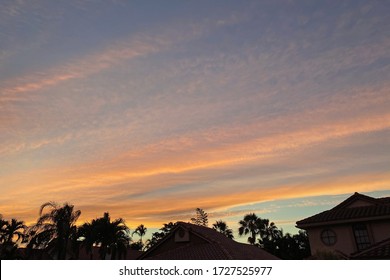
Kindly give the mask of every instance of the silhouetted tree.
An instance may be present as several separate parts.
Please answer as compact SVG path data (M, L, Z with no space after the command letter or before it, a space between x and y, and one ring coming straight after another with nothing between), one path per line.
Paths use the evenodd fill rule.
M82 225L78 228L78 239L80 242L80 247L85 249L88 254L89 252L90 258L91 260L93 256L93 254L92 250L97 241L97 237L96 220L92 220L92 222L91 223L87 222Z
M296 260L307 259L310 255L310 249L308 237L306 231L300 230L298 234L292 235L289 233L284 234L283 230L279 230L279 234L273 239L263 239L264 249L267 251L282 259Z
M148 249L157 244L159 240L160 240L165 237L165 234L161 232L154 232L152 235L152 237L146 241L145 248L146 249Z
M147 230L147 228L142 224L140 225L136 228L132 234L133 237L134 234L138 234L136 235L140 236L140 240L142 244L142 237L146 234Z
M250 244L258 246L265 248L272 248L277 245L274 244L279 237L280 239L280 230L276 227L275 223L271 222L267 219L262 219L255 214L251 213L244 216L244 219L239 221L240 226L239 229L239 234L240 236L249 234L248 241ZM256 242L256 236L259 236L257 244Z
M198 225L207 227L208 225L208 215L204 210L200 208L196 208L196 216L192 218L191 219L191 223Z
M159 229L166 235L171 232L171 231L176 225L176 223L168 222L170 223L164 223L162 228Z
M267 219L263 219L259 218L257 221L257 225L259 233L260 238L258 239L260 247L267 249L268 251L272 253L276 248L277 247L276 242L280 237L281 239L281 233L279 229L277 227L274 222L271 222Z
M6 238L5 231L6 225L9 223L5 220L4 220L2 215L0 213L0 243L1 245L4 241L5 243Z
M306 231L304 230L299 230L298 234L293 235L293 237L295 241L295 248L294 255L291 257L294 259L306 259L310 257L311 253L311 251L309 239Z
M256 236L259 232L259 229L260 219L256 214L252 213L248 214L246 214L243 219L243 220L238 221L240 226L238 230L239 232L239 236L247 235L251 235L248 237L248 243L252 244L253 246L256 242Z
M105 259L108 252L112 253L111 254L111 259L115 259L117 254L121 254L125 253L131 239L129 229L122 218L117 219L112 222L108 212L106 212L102 218L97 219L94 223L94 229L96 236L96 243L100 245L99 252L101 259Z
M140 239L139 241L131 243L130 246L131 249L134 250L141 251L144 247L144 245Z
M155 232L152 234L152 238L147 240L145 247L145 249L149 249L150 248L156 244L167 235L171 232L171 231L176 225L176 223L168 222L170 223L164 223L162 229L161 227L159 232Z
M4 231L5 242L11 243L12 242L18 242L19 240L23 240L25 233L27 227L25 226L23 221L18 221L15 219L11 219L11 222L5 222L5 226ZM16 237L16 240L13 238Z
M17 256L18 242L24 239L25 235L25 231L27 227L25 226L23 221L18 221L15 219L11 219L11 221L4 220L0 214L0 259L15 259L20 258Z
M227 225L224 221L220 220L218 221L216 221L213 225L213 229L223 234L227 237L231 239L234 239L233 233L232 231Z
M74 206L67 203L61 206L54 202L47 202L40 207L39 215L40 215L36 224L30 228L28 232L30 238L28 247L33 248L44 248L53 249L56 251L58 259L65 259L70 239L77 236L77 229L75 224L82 212L78 210L74 212ZM44 210L48 209L48 211Z

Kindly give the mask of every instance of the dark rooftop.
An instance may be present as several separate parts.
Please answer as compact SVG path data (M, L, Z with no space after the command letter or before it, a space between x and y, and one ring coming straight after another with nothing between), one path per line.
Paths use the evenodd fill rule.
M323 223L343 223L347 220L351 221L368 219L373 220L377 220L385 218L390 218L390 197L382 198L374 198L364 195L356 193L350 197L342 202L338 205L331 209L312 216L304 219L297 222L297 227L304 228L317 225ZM366 205L350 207L353 203L359 201L363 201Z
M389 238L374 244L362 251L355 253L351 255L351 259L366 259L364 260L373 259L390 259L390 238Z
M174 232L180 228L184 228L193 234L203 239L206 242L199 244L189 242L177 248L173 248L156 255L151 254L153 247L144 253L139 259L158 259L162 260L166 259L185 260L212 260L233 259L237 260L242 259L242 260L257 259L279 259L262 249L252 245L240 243L230 239L218 232L210 228L182 222L178 222L176 227L171 232L168 236L155 245L156 248L159 244L170 238L173 238Z

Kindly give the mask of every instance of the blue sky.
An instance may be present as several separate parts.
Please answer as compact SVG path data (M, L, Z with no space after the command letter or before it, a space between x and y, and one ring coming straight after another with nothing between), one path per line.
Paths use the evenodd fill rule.
M82 211L81 222L100 216L107 210L114 217L124 217L133 228L142 222L149 228L158 228L163 223L179 219L188 221L197 207L201 207L217 219L227 220L233 229L246 212L254 212L293 232L295 221L332 207L356 191L377 196L389 196L390 97L389 90L390 4L384 1L164 1L28 1L1 1L0 22L0 213L7 217L13 217L34 223L40 205L46 201L70 202Z

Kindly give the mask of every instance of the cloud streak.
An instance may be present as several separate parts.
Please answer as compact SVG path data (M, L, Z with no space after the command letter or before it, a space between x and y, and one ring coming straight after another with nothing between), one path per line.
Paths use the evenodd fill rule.
M42 56L32 59L31 55L49 50L55 36L47 33L44 44L36 43L36 49L29 54L16 45L15 50L29 58L18 67L19 60L5 52L0 55L13 69L0 81L0 187L4 196L0 199L0 213L12 213L31 222L40 204L50 200L69 201L82 209L84 219L94 218L104 211L138 221L142 217L147 222L158 227L167 220L184 219L198 206L222 218L231 219L252 209L272 217L276 209L259 209L258 202L296 198L302 198L302 203L296 203L295 209L317 207L303 203L308 196L388 189L389 175L385 168L389 162L383 152L389 146L390 113L388 50L390 41L375 27L384 20L379 12L377 22L357 7L328 14L315 12L317 8L288 4L291 13L265 4L261 9L254 3L245 7L234 9L219 9L217 14L207 12L187 18L179 12L192 10L184 4L139 26L132 25L126 17L121 20L132 28L117 30L111 25L104 26L107 38L89 38L100 43L82 50L77 48L85 43L84 39L70 36L66 29L67 17L75 7L95 20L108 18L113 15L124 16L115 9L100 11L103 16L99 18L98 8L85 5L55 6L56 27L60 35L64 32L77 51L70 51L52 60ZM354 14L361 15L365 28L361 29L349 24ZM29 23L23 12L14 15ZM21 207L13 210L16 201L20 201ZM27 62L47 59L41 64ZM43 22L55 22L48 16ZM290 217L277 218L289 222ZM123 11L130 8L123 2ZM337 23L329 22L329 16ZM292 207L282 203L282 207Z
M9 86L1 89L6 101L8 96L13 96L13 95L27 92L36 91L47 87L54 86L60 83L73 79L83 78L106 69L126 60L133 59L137 57L155 52L157 48L155 44L148 44L136 39L137 40L132 40L128 43L119 43L102 52L94 54L73 62L68 63L68 65L52 70L47 73L36 74L31 77L24 77L15 81L10 82L10 84L18 84L14 86Z

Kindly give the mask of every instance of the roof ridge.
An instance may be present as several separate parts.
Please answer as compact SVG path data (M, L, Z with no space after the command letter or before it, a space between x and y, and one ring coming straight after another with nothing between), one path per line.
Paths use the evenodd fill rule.
M221 241L215 238L217 236L226 238L225 242L232 242L237 243L237 242L228 238L221 233L212 228L204 226L194 224L190 223L180 222L185 225L187 225L191 230L192 228L192 232L202 237L207 241L218 246L228 259L233 259L233 256L229 251L223 244ZM205 235L204 230L206 230L213 233L215 235Z
M326 222L335 222L344 220L359 219L367 219L369 218L374 220L381 219L384 217L390 216L390 203L377 203L379 204L361 206L348 208L334 208L319 213L296 222L297 227L314 224Z
M176 231L179 225L179 222L176 222L176 224L174 226L164 237L157 241L158 242L151 247L142 253L137 259L142 259L146 256L150 254L152 252L156 250L160 245L164 243L164 241L168 239L172 234L173 236L173 232Z
M377 199L360 193L356 192L354 194L343 201L331 209L332 210L334 209L347 208L345 207L351 204L355 201L359 199L375 204L379 204L378 203Z

